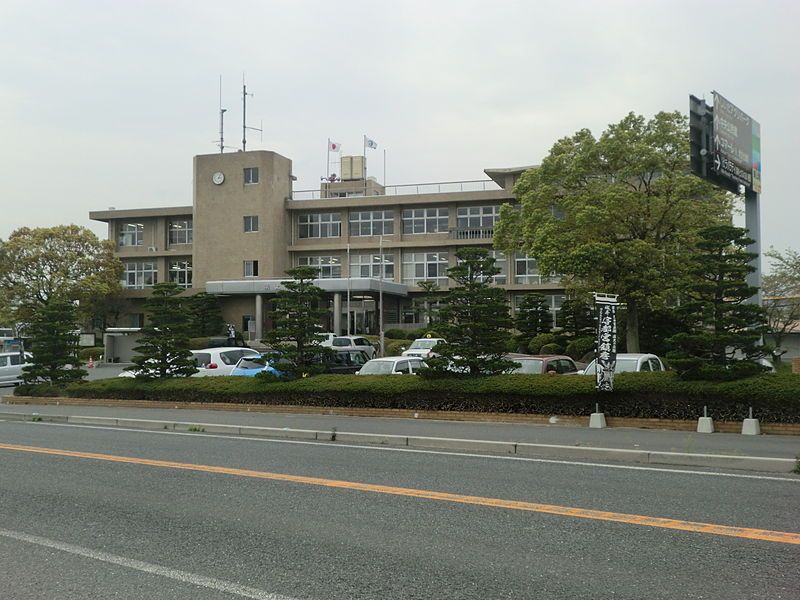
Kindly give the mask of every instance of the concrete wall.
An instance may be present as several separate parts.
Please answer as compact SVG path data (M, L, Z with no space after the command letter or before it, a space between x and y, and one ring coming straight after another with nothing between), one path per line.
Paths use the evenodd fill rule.
M288 216L283 204L291 194L291 160L272 152L253 151L245 152L196 156L194 160L194 238L203 242L194 244L194 286L201 287L209 280L243 279L243 262L249 260L257 260L259 264L259 279L281 277L290 263L287 248L289 232ZM244 216L259 216L259 232L244 233L243 226ZM249 184L244 183L244 168L259 168L259 183ZM224 182L218 185L212 182L212 175L218 172L224 173Z

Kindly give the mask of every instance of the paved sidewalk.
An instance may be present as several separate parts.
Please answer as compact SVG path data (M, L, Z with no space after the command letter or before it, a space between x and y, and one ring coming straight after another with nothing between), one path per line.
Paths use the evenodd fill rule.
M494 441L665 452L782 458L794 459L800 455L800 436L744 436L737 434L704 434L666 430L622 428L592 429L582 427L551 425L487 423L368 417L357 417L247 412L245 406L241 412L178 409L76 406L10 405L0 402L0 413L14 413L149 419L188 422L328 431L349 432Z

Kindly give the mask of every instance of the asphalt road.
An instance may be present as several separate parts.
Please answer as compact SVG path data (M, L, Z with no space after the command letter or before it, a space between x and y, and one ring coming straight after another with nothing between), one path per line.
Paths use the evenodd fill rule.
M727 476L541 463L494 457L461 456L276 441L231 439L213 435L118 431L36 423L0 422L0 596L16 599L153 598L269 598L273 599L384 598L798 598L800 571L800 543L800 479L792 477ZM684 521L793 533L794 537L710 527L692 532ZM659 528L643 523L639 515L672 519ZM606 512L576 514L571 508ZM102 455L65 455L65 451Z

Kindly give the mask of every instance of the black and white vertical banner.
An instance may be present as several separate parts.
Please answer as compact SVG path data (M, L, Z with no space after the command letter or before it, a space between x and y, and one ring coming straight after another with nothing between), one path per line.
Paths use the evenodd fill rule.
M601 391L613 391L613 383L617 349L616 347L617 329L616 320L617 300L603 299L596 297L595 301L597 312L596 376L596 390Z

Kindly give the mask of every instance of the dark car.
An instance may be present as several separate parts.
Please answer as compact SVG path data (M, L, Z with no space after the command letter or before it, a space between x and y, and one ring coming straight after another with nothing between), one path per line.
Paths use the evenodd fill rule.
M571 357L562 355L532 355L510 354L504 357L520 364L520 367L511 372L515 374L577 374L579 370L575 362Z
M364 364L369 360L369 356L362 350L335 350L323 358L325 366L325 373L338 374L353 374L359 371Z

